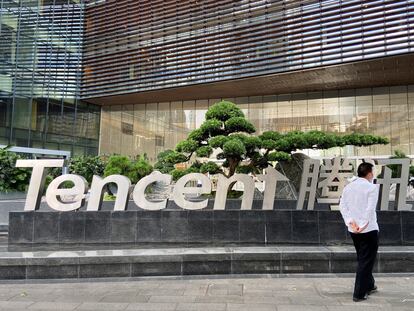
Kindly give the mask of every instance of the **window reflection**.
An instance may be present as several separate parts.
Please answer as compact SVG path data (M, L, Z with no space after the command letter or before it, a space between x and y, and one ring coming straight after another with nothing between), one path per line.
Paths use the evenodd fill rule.
M29 1L0 1L0 144L12 144L25 147L46 148L72 151L75 154L97 154L100 122L100 107L84 103L79 100L81 65L81 42L83 34L84 1L53 0ZM108 122L108 117L102 117L103 122ZM105 137L111 137L106 132Z
M389 155L396 150L401 150L408 154L414 154L414 86L386 87L332 91L231 98L223 99L234 101L257 128L256 135L268 130L283 132L294 130L306 131L311 130L320 130L330 132L350 133L354 132L369 133L388 137L392 144L360 148L349 146L342 148L336 148L325 151L305 151L313 155ZM222 99L205 99L207 100L166 102L155 104L134 105L134 123L135 149L131 152L126 144L118 145L119 140L115 140L115 145L108 144L108 133L121 131L121 120L117 120L117 113L112 111L107 107L103 107L102 116L103 125L107 124L112 128L108 131L104 125L101 134L101 152L106 153L110 150L118 150L122 153L133 155L145 151L153 163L160 151L167 149L173 149L178 142L186 138L191 130L200 126L204 120L207 107Z

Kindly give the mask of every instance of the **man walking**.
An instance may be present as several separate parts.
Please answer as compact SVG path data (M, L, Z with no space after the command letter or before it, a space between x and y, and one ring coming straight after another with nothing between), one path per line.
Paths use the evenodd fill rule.
M368 295L372 293L377 289L372 273L378 248L378 235L379 229L377 221L376 210L379 192L379 185L373 183L374 176L373 171L373 165L369 163L361 163L357 170L358 177L344 188L340 203L340 211L353 241L356 250L358 263L353 296L355 302L366 300Z

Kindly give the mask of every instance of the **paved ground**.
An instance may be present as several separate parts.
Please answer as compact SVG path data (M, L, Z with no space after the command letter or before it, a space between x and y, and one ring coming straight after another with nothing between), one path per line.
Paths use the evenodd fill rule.
M91 280L80 282L45 281L26 283L7 282L0 284L0 310L158 310L178 310L187 311L191 310L260 311L269 310L276 311L299 310L311 311L316 310L354 311L363 310L414 310L414 275L377 277L379 292L371 296L367 302L355 303L351 300L353 284L353 277L285 277L281 278L259 277L229 278L149 279L98 281Z

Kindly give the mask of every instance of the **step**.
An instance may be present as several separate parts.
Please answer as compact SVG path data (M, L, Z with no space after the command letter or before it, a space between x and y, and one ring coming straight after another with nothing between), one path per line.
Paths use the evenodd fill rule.
M117 277L162 276L210 275L264 274L354 273L356 266L356 257L354 248L350 246L259 246L257 247L206 247L154 248L70 251L44 251L8 252L5 247L0 253L0 279L69 279ZM414 272L414 246L385 246L380 247L374 272L383 273L407 273Z

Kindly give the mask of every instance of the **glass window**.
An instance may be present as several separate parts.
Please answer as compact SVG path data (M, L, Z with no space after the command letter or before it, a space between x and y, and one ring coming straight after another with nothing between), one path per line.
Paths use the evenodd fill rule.
M292 130L292 107L291 96L290 94L287 94L283 95L279 95L277 96L278 100L278 121L277 128L279 132L287 132Z
M273 130L276 131L277 129L278 117L278 113L277 96L275 95L266 95L268 96L263 96L263 118L262 123L263 125L261 130L262 132L267 131Z
M134 130L134 110L133 105L122 105L121 118L121 146L122 154L125 155L132 156L132 157L136 156L133 143L134 137L133 138Z
M196 121L195 101L184 101L183 104L184 121L185 127L185 139L189 133L194 129L195 129Z
M207 100L196 100L196 128L199 128L201 125L205 120L205 115L208 109L209 105L209 101Z
M187 137L186 134L184 120L183 106L181 101L173 101L175 102L171 102L171 125L173 133L174 143L175 144L176 144L181 141Z
M390 122L391 118L390 107L389 88L374 88L373 91L373 111L372 115L371 122L375 123L384 122Z
M263 130L263 126L262 122L263 118L263 100L262 96L252 96L254 97L249 97L248 101L249 101L248 109L249 113L247 117L252 122L256 129L256 134L260 134Z
M30 128L31 122L31 99L27 98L23 98L19 97L21 98L15 98L14 107L13 122L13 126L17 128L26 129Z
M109 143L110 145L109 154L122 154L121 137L121 121L122 119L121 114L122 110L122 106L118 105L114 105L116 106L111 106L110 130Z
M147 153L148 158L155 163L156 157L156 148L155 148L157 128L157 117L158 103L152 103L150 104L146 104L146 109L145 118L146 116L145 124L147 129L146 134L146 138L143 150Z
M146 131L146 127L145 104L135 104L134 107L134 118L133 122L134 140L134 154L138 154L145 150L144 147L146 143L148 133Z
M326 121L325 125L324 130L330 132L340 132L340 116L339 93L336 91L326 91L324 93L323 104L323 108L325 116L325 121Z
M308 117L308 110L307 95L303 93L292 94L292 120L293 130L300 130L298 131L305 130L303 131L309 130Z
M170 102L163 102L158 104L157 128L155 143L156 152L155 150L156 156L160 152L166 149L173 149L176 147L171 145L171 139L170 141L171 136L170 123Z
M4 127L9 126L10 122L10 121L12 102L11 98L0 98L0 127Z
M112 118L111 107L112 106L103 106L101 112L101 119L100 140L100 153L103 154L107 155L112 153L111 148L110 138L110 134L112 129L111 116Z
M407 87L403 86L404 87L397 86L399 87L390 87L390 104L391 122L408 121L409 115L408 102L407 91Z

